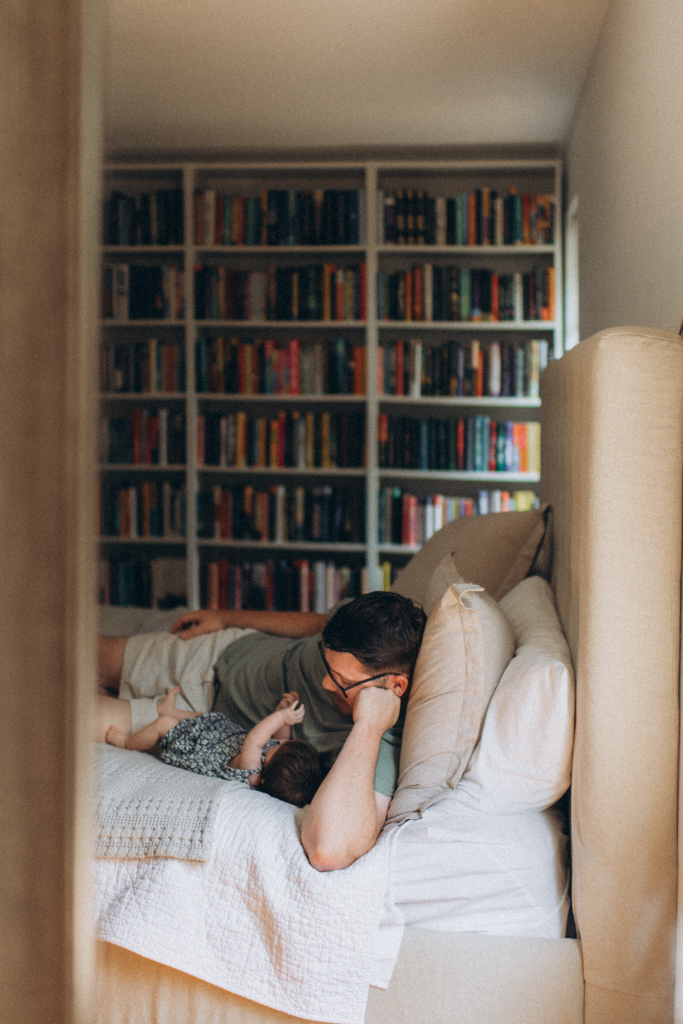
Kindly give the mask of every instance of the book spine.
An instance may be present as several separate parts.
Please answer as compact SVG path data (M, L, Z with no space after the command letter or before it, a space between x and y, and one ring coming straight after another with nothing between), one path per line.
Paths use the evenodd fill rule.
M410 342L410 372L409 393L411 397L416 398L421 397L422 391L423 365L423 349L422 342L418 339L412 339Z
M405 349L404 342L400 340L395 343L396 361L396 376L395 395L405 395Z
M290 339L287 350L287 360L288 394L297 395L301 393L301 357L300 344L298 339Z
M488 394L493 397L499 397L501 393L501 348L499 342L492 342L489 346L489 364L488 387Z
M428 322L432 322L434 318L433 295L434 280L433 275L433 265L430 263L425 263L423 270L423 295L424 299L423 306L423 319Z

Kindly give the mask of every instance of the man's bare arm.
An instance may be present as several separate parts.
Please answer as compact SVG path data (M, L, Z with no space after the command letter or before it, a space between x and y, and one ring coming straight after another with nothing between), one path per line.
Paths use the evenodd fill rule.
M232 627L252 629L285 637L305 637L312 636L321 631L326 623L327 617L321 614L300 612L279 612L236 610L223 610L219 611L199 610L181 615L172 626L171 631L183 639L187 639L204 634Z
M374 775L382 734L397 721L401 700L389 689L370 687L360 692L354 708L354 725L335 763L316 794L306 816L302 831L302 844L312 866L321 871L335 870L347 867L373 847L386 818L390 798L374 791Z

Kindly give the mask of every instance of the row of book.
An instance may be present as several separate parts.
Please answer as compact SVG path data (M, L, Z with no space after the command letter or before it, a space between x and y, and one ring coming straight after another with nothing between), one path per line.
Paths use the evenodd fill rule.
M242 410L224 415L218 412L198 415L196 437L198 466L236 468L286 468L309 469L362 468L364 461L364 417L362 413L303 412L299 410L281 410L271 416L254 416ZM378 419L378 455L380 468L397 469L521 472L540 473L540 424L533 422L496 421L487 416L424 419L380 413ZM100 459L105 466L182 466L187 458L184 413L160 409L154 412L138 407L125 416L101 418Z
M184 316L184 272L176 263L165 263L158 265L145 265L122 263L104 263L102 270L102 317L119 322L143 319L181 320Z
M367 590L366 569L336 564L332 561L297 559L284 559L253 562L235 562L222 558L206 563L204 602L209 609L238 609L313 612L324 615L341 600L358 596Z
M259 488L247 485L225 488L216 485L209 491L201 491L198 496L198 536L219 540L244 540L286 542L364 543L365 531L364 493L362 489L325 486L309 488L299 487L287 488L283 485Z
M267 339L228 338L211 336L199 338L196 344L196 388L198 393L241 394L289 394L293 395L352 394L363 395L365 391L365 347L339 337L328 345L320 342L302 346L297 338L281 344Z
M100 425L100 462L106 465L165 466L182 466L186 461L186 437L184 413L165 408L153 410L145 408L134 408L125 415L101 418Z
M195 269L195 315L198 320L274 321L365 321L367 310L365 263L346 267L329 263L295 267L270 266L264 271L232 270L224 266L198 265ZM378 273L377 289L378 319L414 321L553 321L555 316L555 275L553 266L537 266L527 273L503 274L487 269L424 263L405 270ZM183 320L184 314L183 271L174 263L151 266L106 262L103 266L102 318L122 322L143 319Z
M345 543L364 544L365 534L364 492L357 488L334 488L330 486L307 488L278 485L262 489L250 486L229 488L214 487L197 495L198 537L218 541ZM532 491L481 490L476 498L416 494L389 487L379 491L378 543L419 547L443 526L459 517L511 511L524 511L538 506L538 498ZM185 539L186 501L184 489L169 482L144 481L134 486L102 485L98 535L102 538L120 538L134 540L163 539L173 542Z
M163 341L153 338L143 341L110 342L105 340L100 353L100 391L114 393L171 394L184 392L186 384L185 347L183 343Z
M476 338L464 343L454 340L438 344L425 344L419 339L399 340L379 345L377 352L377 390L379 395L493 397L527 397L536 398L540 396L540 377L548 362L550 345L546 339L532 339L525 342L493 341L483 345Z
M539 397L540 376L551 355L547 339L534 339L524 342L471 340L465 343L455 340L438 343L424 342L420 339L400 339L380 344L377 353L377 394L414 396ZM352 343L340 336L330 343L301 344L296 338L282 344L269 339L203 336L196 342L196 389L199 394L365 395L366 385L365 346ZM143 342L113 342L102 345L100 363L100 388L104 393L175 394L185 392L185 348L182 343L161 342L153 338Z
M503 195L488 186L452 197L432 196L424 189L399 189L392 193L380 190L378 194L378 244L437 245L520 245L553 244L555 231L555 199L553 195L520 193L512 187Z
M106 480L101 482L98 492L99 513L98 517L100 536L132 539L159 538L176 541L186 537L186 495L184 485L179 485L168 480L160 481L146 480L132 484Z
M98 565L98 603L105 605L142 607L162 609L180 608L187 605L186 564L185 559L163 557L155 559L100 558Z
M538 265L527 273L501 274L489 269L419 263L406 270L379 272L377 286L377 315L379 320L432 321L462 321L483 322L538 320L553 321L555 316L555 267Z
M235 195L208 188L195 191L195 246L358 245L365 237L364 223L365 202L363 189L265 189L255 196ZM555 199L552 195L519 193L513 188L503 195L488 186L452 197L430 195L424 188L378 191L378 240L380 244L530 245L554 242ZM103 203L103 240L105 245L183 245L183 188L167 188L134 193L113 189Z
M360 190L316 189L311 191L275 189L262 190L258 196L231 195L209 188L195 191L195 246L245 246L358 245L364 234L361 229L361 220L364 215L364 195Z
M214 413L200 414L197 419L197 461L200 466L276 468L291 467L301 469L362 468L364 461L364 415L360 413L303 412L299 410L279 411L269 416L252 416L241 410L225 415Z
M434 418L421 419L380 413L378 425L378 456L380 469L443 470L473 472L488 471L509 473L526 472L540 474L540 423L534 422L496 421L485 415L447 419Z
M378 543L404 545L420 547L445 525L461 517L515 511L525 511L538 506L538 498L532 490L522 490L512 492L498 489L480 491L476 498L451 496L440 494L417 494L404 491L397 487L380 488L378 508Z
M195 270L195 315L198 320L291 321L363 321L366 316L366 283L365 264L348 266L326 263L297 267L272 265L262 271L231 270L223 265L198 265Z
M184 236L183 225L183 188L168 188L132 194L113 189L104 203L103 220L104 244L128 246L141 245L182 245Z

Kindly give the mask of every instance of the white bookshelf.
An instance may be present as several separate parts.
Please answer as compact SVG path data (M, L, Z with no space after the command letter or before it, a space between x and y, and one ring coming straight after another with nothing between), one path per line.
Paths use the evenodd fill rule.
M200 607L207 560L228 557L257 560L275 556L323 559L365 568L368 588L382 587L382 561L403 565L418 547L379 540L379 488L395 487L416 493L475 499L480 490L538 490L539 473L389 468L379 465L378 418L380 414L421 419L484 416L499 420L538 421L540 401L537 397L420 396L377 394L377 346L414 338L432 346L479 339L483 348L495 341L520 345L531 339L542 338L555 358L562 355L562 167L558 160L477 160L469 161L377 161L262 163L193 162L116 164L105 167L105 198L114 190L132 196L172 188L183 190L183 240L164 244L103 244L102 264L175 265L183 272L184 316L122 320L102 318L102 347L147 342L151 337L184 350L185 389L147 393L106 389L101 393L102 418L127 417L134 408L183 414L185 426L185 459L181 465L101 464L104 493L113 493L118 482L135 488L140 480L182 482L185 490L185 536L101 536L103 558L151 559L184 556L189 606ZM278 343L296 337L303 346L314 341L329 345L337 334L366 349L366 394L278 394L232 395L198 392L195 376L195 348L198 338L222 331L243 339L272 337ZM204 466L197 461L197 415L242 410L267 416L298 408L304 411L364 414L366 463L362 468L322 469ZM247 270L329 263L366 264L366 317L353 320L208 319L195 316L194 269L199 264ZM215 484L231 486L241 481L246 485L357 486L364 490L364 542L226 540L198 536L197 494ZM408 188L422 189L432 196L455 196L480 188L555 196L553 244L394 244L380 240L378 197ZM376 277L425 264L489 269L500 275L529 273L533 267L554 267L554 320L379 320ZM361 195L359 244L287 245L195 245L195 193L206 188L235 195L258 196L262 189L358 189Z

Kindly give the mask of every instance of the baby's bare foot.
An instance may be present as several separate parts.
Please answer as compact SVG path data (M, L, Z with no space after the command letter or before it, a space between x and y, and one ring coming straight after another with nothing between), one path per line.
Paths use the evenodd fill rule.
M165 714L172 714L172 712L176 710L175 705L176 696L180 693L180 686L176 686L170 689L164 698L157 706L157 712L159 717Z
M108 728L105 739L107 743L120 748L125 748L127 736L123 731L115 726L113 725Z

